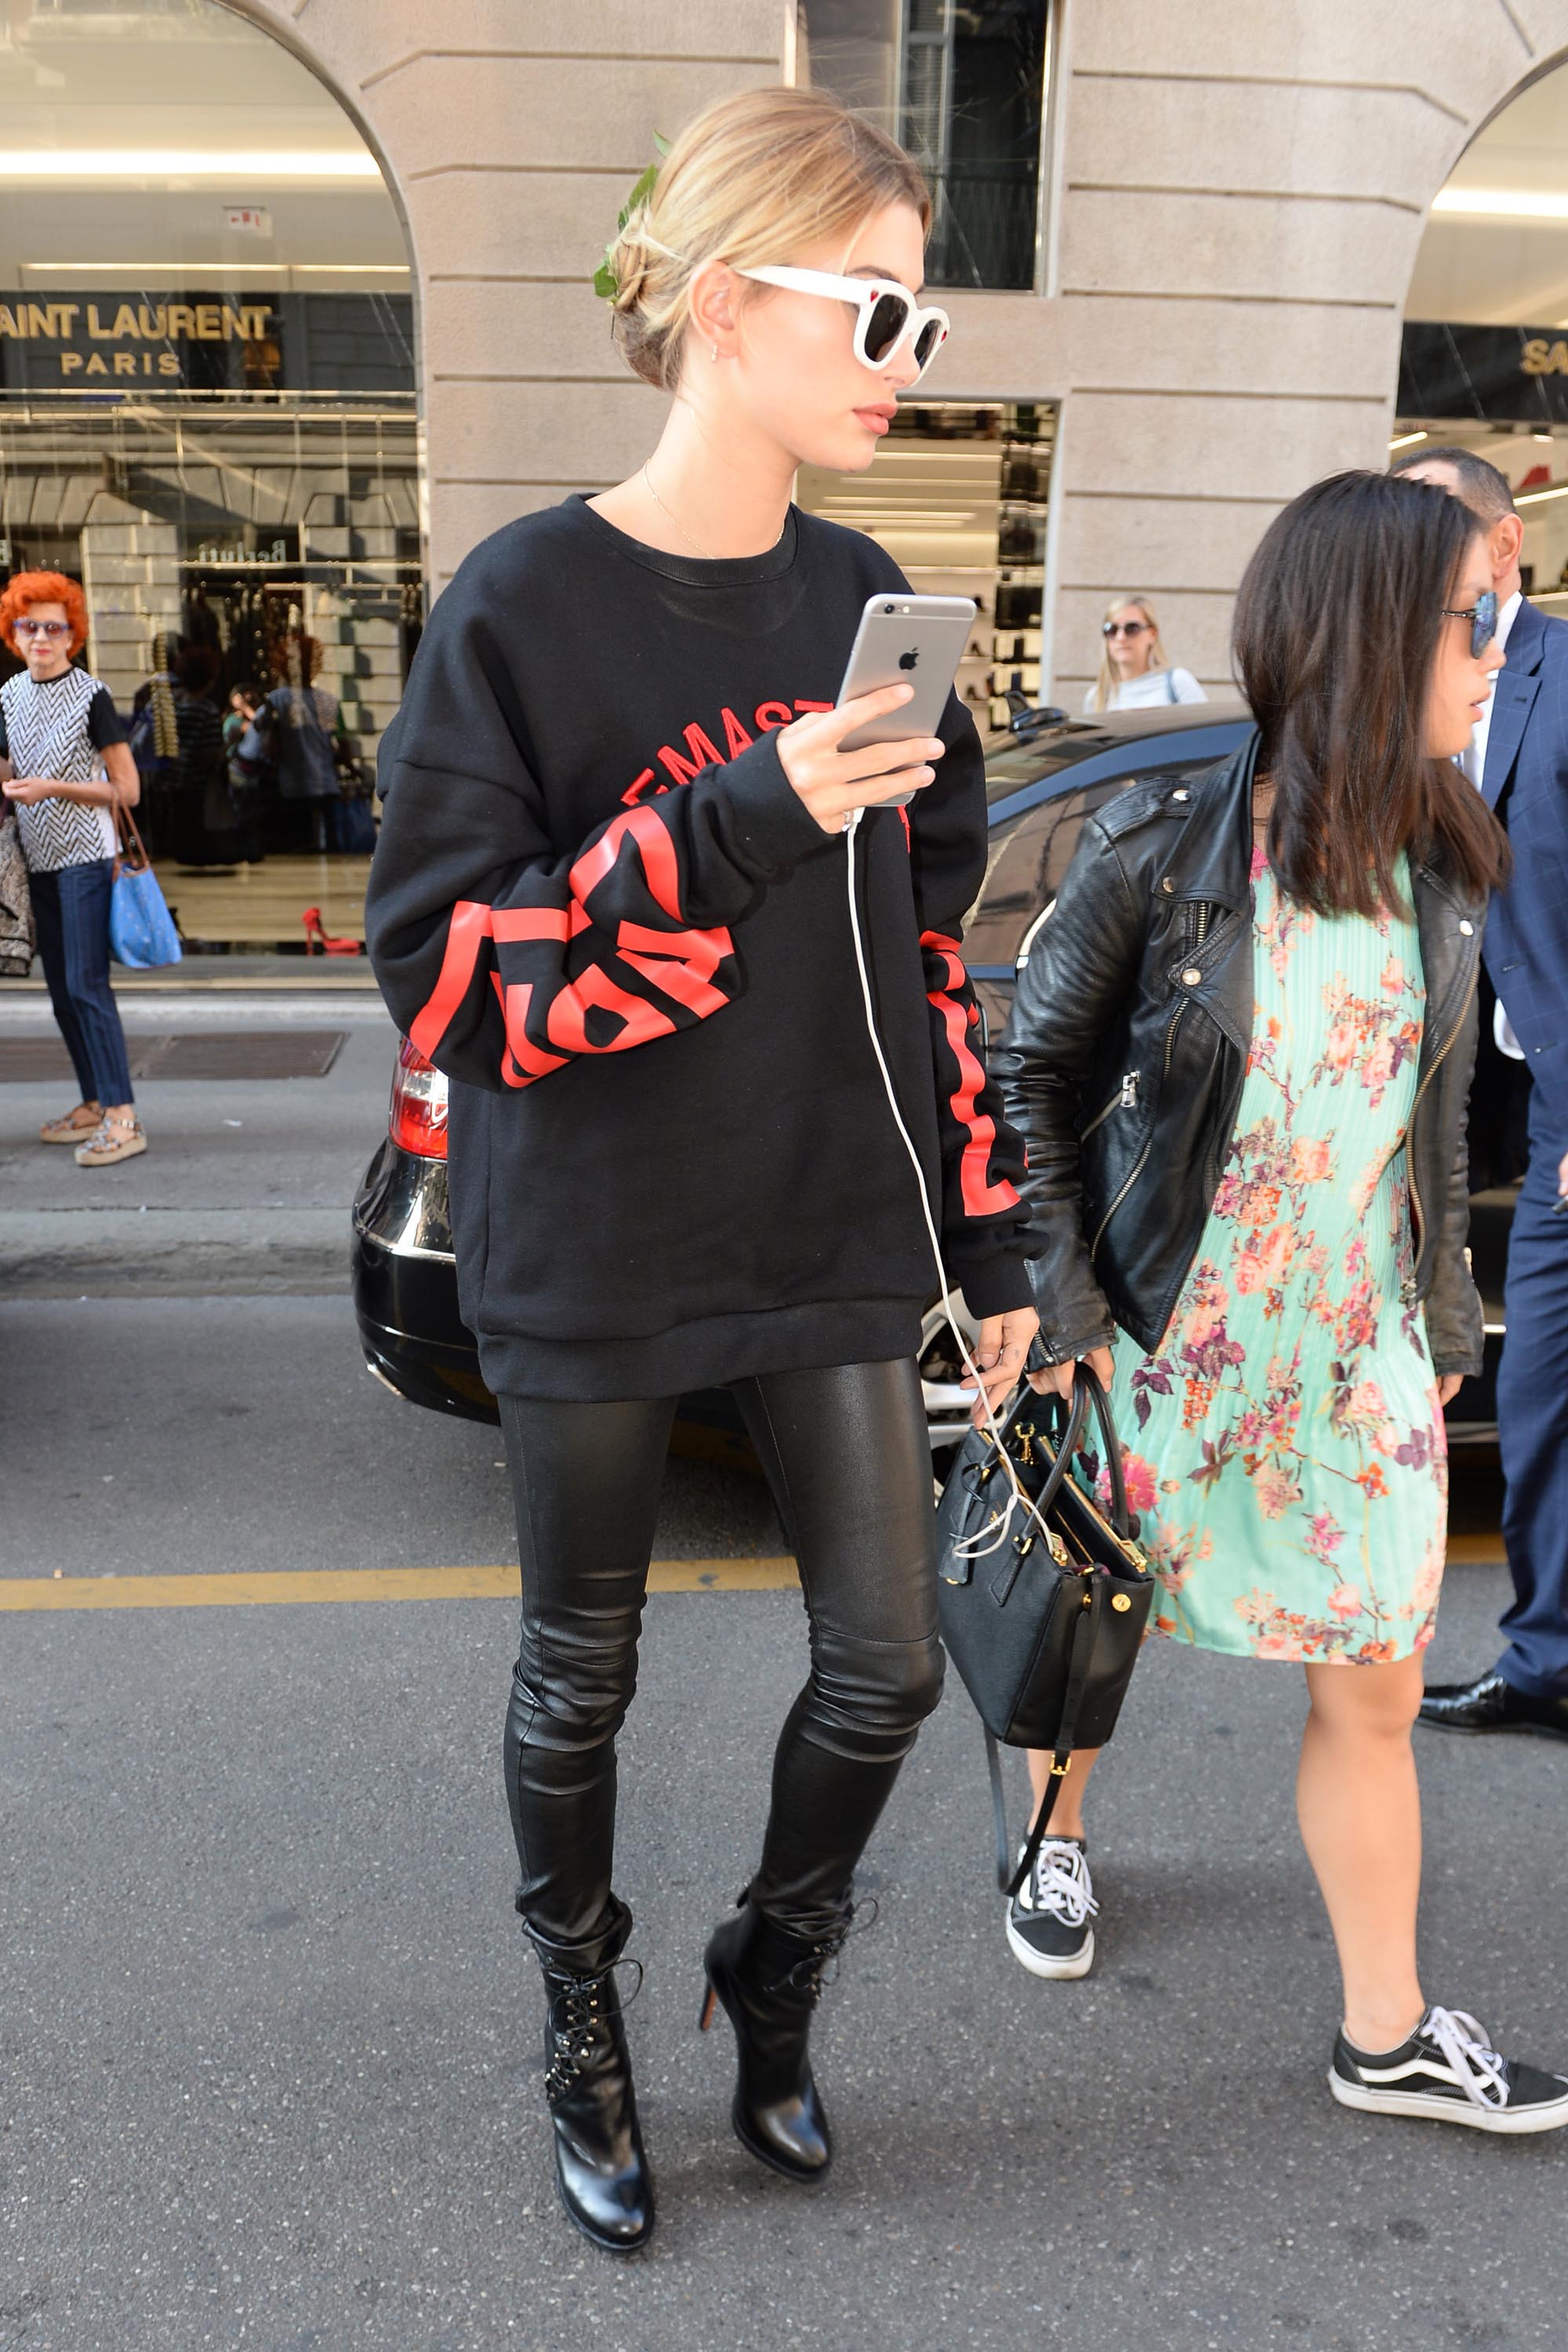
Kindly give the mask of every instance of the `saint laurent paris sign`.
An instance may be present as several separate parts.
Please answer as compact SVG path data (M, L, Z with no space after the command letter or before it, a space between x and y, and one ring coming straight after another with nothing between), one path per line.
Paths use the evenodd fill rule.
M183 294L120 292L37 296L0 289L0 384L11 391L266 391L287 390L398 391L413 389L411 302L407 295L327 294L267 296L207 290Z
M60 383L107 379L190 381L190 346L242 343L260 347L276 341L276 312L267 303L222 300L125 300L111 297L77 300L32 299L0 295L0 344L28 345L27 358L42 364L27 369L28 381L40 382L50 366Z

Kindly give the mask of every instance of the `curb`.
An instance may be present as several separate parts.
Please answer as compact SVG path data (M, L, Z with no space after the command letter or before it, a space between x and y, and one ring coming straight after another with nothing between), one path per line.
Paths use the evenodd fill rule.
M347 1207L296 1208L288 1211L148 1209L33 1211L7 1216L0 1225L0 1299L346 1294L349 1286L351 1236Z

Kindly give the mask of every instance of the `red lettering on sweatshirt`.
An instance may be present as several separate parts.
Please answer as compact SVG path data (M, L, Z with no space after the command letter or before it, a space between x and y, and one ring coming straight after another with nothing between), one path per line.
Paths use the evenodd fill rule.
M946 985L928 991L928 1000L939 1015L947 1044L958 1069L958 1084L948 1101L956 1122L968 1133L960 1158L961 1193L965 1216L983 1217L1017 1205L1018 1195L1007 1181L992 1181L989 1162L996 1139L994 1121L977 1106L985 1084L985 1072L968 1044L969 1018L962 997L969 983L957 941L930 931L921 936L921 950L936 961Z
M730 708L726 705L721 712L730 757L734 759L740 751L752 746L755 739L745 729Z
M582 854L569 872L569 887L574 898L584 905L595 885L611 871L619 856L623 841L629 836L636 842L650 892L663 913L679 920L678 863L670 836L650 812L634 807L624 816L613 820L593 847Z
M586 1055L623 1050L676 1032L676 1024L656 1007L619 988L602 968L590 964L576 981L567 983L552 998L545 1024L552 1042L564 1048L568 1055ZM595 1008L617 1016L622 1026L607 1043L597 1045L588 1039L585 1025L586 1013Z
M428 1058L433 1058L473 979L484 941L491 935L492 908L480 902L460 900L455 903L449 921L441 969L430 998L411 1024L408 1036L416 1048Z
M650 798L691 782L706 766L727 764L757 740L730 706L722 706L720 715L726 749L721 752L702 722L694 720L681 730L686 749L684 753L670 743L660 745L653 756L669 781L660 777L654 764L645 767L620 796L623 806L631 808ZM753 723L759 733L773 732L791 724L797 714L829 710L836 706L830 702L796 697L793 705L774 698L762 702L755 710Z
M565 1066L568 1056L550 1055L534 1045L527 1035L526 1022L534 990L531 983L518 983L503 988L499 973L490 975L502 1009L507 1042L501 1063L501 1076L508 1086L520 1088Z
M657 755L676 785L689 782L705 766L726 764L725 757L720 753L699 722L694 722L682 730L690 758L684 758L668 744L660 747Z
M487 940L499 949L537 943L559 950L599 927L610 955L692 1016L705 1019L730 1001L713 981L721 964L734 952L729 929L690 928L680 903L680 871L675 844L651 811L637 805L615 819L553 887L563 890L563 904L498 908L476 901L458 901L453 908L437 984L411 1026L410 1037L432 1059L471 989ZM602 961L591 961L572 977L557 954L549 978L504 983L499 971L490 974L501 1009L506 1042L500 1074L508 1087L522 1087L560 1068L573 1056L621 1051L675 1032L679 1023L658 1006L620 986ZM628 855L639 864L650 915L663 916L673 928L623 919L597 926L586 902ZM543 1029L554 1054L527 1034L537 991L545 1001ZM614 1017L618 1026L603 1043L588 1035L587 1019L595 1012Z

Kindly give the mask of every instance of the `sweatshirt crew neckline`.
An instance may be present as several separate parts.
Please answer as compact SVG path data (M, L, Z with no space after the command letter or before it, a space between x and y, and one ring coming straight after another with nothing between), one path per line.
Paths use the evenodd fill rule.
M626 561L681 583L696 587L731 588L780 579L795 567L799 541L795 506L790 503L783 531L773 548L758 555L735 558L702 558L680 555L653 547L615 526L588 503L589 493L572 493L564 503L567 510L581 516L600 541L609 546Z

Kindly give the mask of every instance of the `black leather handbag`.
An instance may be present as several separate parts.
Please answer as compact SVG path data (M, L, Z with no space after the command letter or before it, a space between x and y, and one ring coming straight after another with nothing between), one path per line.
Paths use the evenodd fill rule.
M938 1510L939 1603L942 1640L984 1726L996 1841L998 1885L1011 1897L1030 1872L1074 1748L1099 1748L1110 1738L1136 1662L1155 1589L1127 1502L1120 1448L1104 1389L1089 1366L1079 1365L1070 1406L1059 1397L1040 1398L1025 1385L1001 1429L1001 1452L987 1429L968 1433ZM1047 1791L1016 1868L1011 1860L998 1744L1052 1751ZM1071 1474L1092 1410L1097 1418L1110 1484L1110 1513L1101 1510Z

